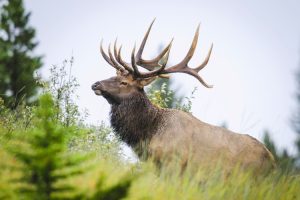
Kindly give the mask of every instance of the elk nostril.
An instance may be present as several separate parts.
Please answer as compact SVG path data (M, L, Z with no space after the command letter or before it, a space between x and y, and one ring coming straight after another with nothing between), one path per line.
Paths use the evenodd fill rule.
M95 82L97 83L95 83L90 87L94 90L95 90L99 84L99 82Z

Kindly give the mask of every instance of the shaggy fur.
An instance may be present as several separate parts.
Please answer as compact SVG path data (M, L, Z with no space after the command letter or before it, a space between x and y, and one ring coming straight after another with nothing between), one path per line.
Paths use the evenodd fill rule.
M164 121L163 117L164 117L168 110L158 108L151 103L147 97L144 91L139 92L132 93L128 98L122 99L121 103L112 103L111 108L110 117L110 121L113 128L116 134L120 137L122 141L126 142L127 144L135 149L139 146L141 142L149 141L162 125ZM141 152L136 152L139 154ZM140 151L141 149L137 150Z
M124 141L129 145L133 146L137 144L141 140L145 139L152 135L153 131L157 128L159 119L162 115L159 115L158 109L151 104L148 99L146 99L142 93L135 93L137 94L132 94L129 98L125 99L119 104L112 104L111 111L111 124L114 130L120 137ZM153 124L150 128L149 124ZM138 131L143 129L143 132Z

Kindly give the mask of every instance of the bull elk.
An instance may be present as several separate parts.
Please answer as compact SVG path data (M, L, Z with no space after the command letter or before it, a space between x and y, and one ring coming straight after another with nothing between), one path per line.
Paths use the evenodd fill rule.
M160 108L152 104L145 94L144 87L148 85L159 77L166 77L172 73L183 73L188 74L194 77L203 85L208 88L212 87L203 80L198 73L202 69L207 65L212 51L213 46L209 49L208 54L203 63L194 68L190 68L188 64L194 53L197 44L199 31L199 25L197 28L190 48L187 54L181 62L171 67L166 67L167 62L172 43L172 41L166 46L158 56L151 60L146 60L141 57L150 31L154 22L154 20L148 29L136 54L135 53L135 46L132 51L130 64L122 59L121 53L122 45L118 48L115 40L113 51L109 45L108 51L108 55L104 52L101 40L100 52L107 63L116 69L117 75L108 79L96 82L91 86L96 95L101 95L108 101L111 106L110 117L111 124L116 134L132 148L141 158L146 151L156 161L170 160L174 157L179 158L181 164L184 166L188 163L192 163L198 166L213 165L220 161L229 169L233 167L237 164L244 168L250 168L255 170L268 169L273 166L274 160L272 155L264 145L254 138L248 135L236 133L223 128L208 124L199 120L189 113L174 109L168 109ZM146 69L140 72L139 67Z

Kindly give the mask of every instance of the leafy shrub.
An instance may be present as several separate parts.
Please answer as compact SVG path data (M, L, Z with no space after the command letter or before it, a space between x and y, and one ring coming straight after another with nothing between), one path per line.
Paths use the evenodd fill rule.
M0 136L0 144L1 142L1 137L6 137L4 138L8 139L12 136L12 132L18 128L20 128L24 130L28 129L30 127L33 116L32 111L33 113L34 107L35 106L27 106L23 103L21 103L13 110L10 109L5 106L4 100L0 98L0 126L2 129Z
M175 91L171 88L171 83L169 79L159 79L155 82L154 82L147 91L147 94L151 102L155 105L162 108L174 108L187 112L191 112L192 104L192 99L194 99L194 95L197 89L198 88L194 88L194 89L188 97L178 96Z
M50 78L48 82L42 82L43 87L44 85L44 90L48 93L52 94L55 104L56 109L58 110L56 118L62 122L66 126L70 126L75 124L81 121L85 118L80 113L78 106L75 102L76 97L76 91L79 86L77 79L72 75L72 69L74 61L73 57L70 58L72 59L63 61L62 65L53 65L50 69Z
M72 57L68 60L64 60L61 65L53 65L50 69L50 76L48 81L40 81L42 86L43 84L44 92L49 93L53 96L54 103L56 110L56 119L64 126L68 127L72 127L75 129L72 135L70 135L69 141L68 145L71 151L92 152L101 152L101 154L110 154L115 156L119 156L120 150L120 144L119 140L115 137L111 137L111 129L103 123L99 125L95 126L87 125L84 121L88 114L87 110L81 111L75 101L78 97L76 94L77 89L79 86L77 79L72 74L72 70L74 62L74 58Z
M80 136L72 137L69 144L69 148L71 152L87 152L94 153L98 155L98 157L106 157L115 158L116 160L120 159L121 153L121 143L119 139L112 134L112 132L111 128L106 125L102 122L100 125L96 126L83 126L80 130L83 132Z

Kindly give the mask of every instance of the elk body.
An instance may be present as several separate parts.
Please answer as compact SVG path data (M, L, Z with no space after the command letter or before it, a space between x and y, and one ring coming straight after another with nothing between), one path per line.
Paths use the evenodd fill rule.
M264 145L254 138L248 135L235 133L226 129L205 123L199 120L190 114L179 110L159 108L151 103L144 91L144 87L154 81L157 77L161 77L165 78L169 73L185 73L191 75L199 80L201 84L208 88L212 87L201 78L198 73L208 62L212 49L212 45L206 58L202 64L195 68L188 67L188 62L192 57L197 43L199 31L198 26L191 46L185 58L179 63L170 67L166 67L166 65L172 42L155 58L151 60L146 60L142 58L144 47L153 23L152 22L136 55L134 47L131 56L131 63L126 63L121 56L121 47L118 49L115 41L113 52L109 46L108 55L103 50L101 41L101 53L105 60L117 70L117 76L97 82L92 85L95 94L103 96L111 105L110 120L115 133L124 141L135 150L139 157L143 157L144 153L149 154L156 162L168 161L176 159L185 167L187 163L191 163L196 166L211 166L221 162L225 168L230 169L238 165L244 168L249 168L259 171L271 168L274 164L274 160L272 155ZM138 66L146 69L148 71L143 72L139 70Z

